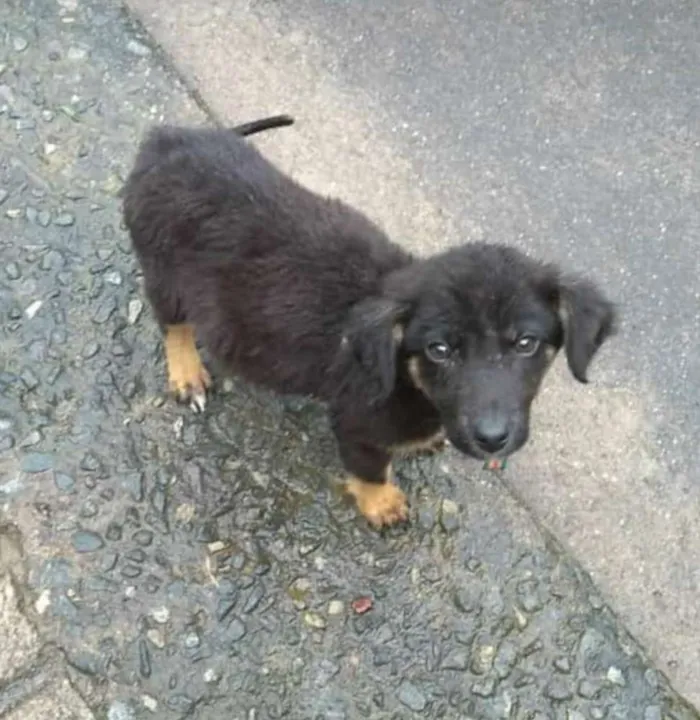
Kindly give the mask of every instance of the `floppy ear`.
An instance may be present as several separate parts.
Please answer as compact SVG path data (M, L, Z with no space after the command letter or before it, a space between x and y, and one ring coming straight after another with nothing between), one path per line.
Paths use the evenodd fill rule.
M600 291L592 282L579 278L563 278L559 285L559 312L564 328L564 345L569 368L576 379L583 383L588 382L586 374L589 364L604 341L616 332L617 313L614 305L604 297Z
M400 322L403 309L399 303L385 298L371 298L360 302L352 308L342 341L341 353L347 353L349 362L344 363L346 376L343 380L359 393L369 397L372 403L378 403L386 400L396 383L397 351L402 332Z

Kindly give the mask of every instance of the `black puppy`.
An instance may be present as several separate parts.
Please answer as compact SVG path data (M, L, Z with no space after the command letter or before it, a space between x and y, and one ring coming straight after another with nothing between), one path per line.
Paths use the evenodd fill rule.
M328 403L341 456L350 477L346 486L364 515L377 526L406 519L406 497L392 481L391 456L396 449L434 446L446 436L459 450L478 458L503 458L520 448L528 438L529 410L547 368L563 344L572 374L583 383L590 360L614 328L614 308L589 281L561 276L555 267L533 261L514 249L499 245L470 244L421 260L391 242L375 224L342 202L312 193L275 168L235 130L163 128L153 129L142 145L124 191L124 217L144 273L145 289L164 334L170 387L179 398L202 410L210 378L196 349L195 336L223 366L249 380L280 392L315 396ZM277 125L264 120L245 127L255 131Z

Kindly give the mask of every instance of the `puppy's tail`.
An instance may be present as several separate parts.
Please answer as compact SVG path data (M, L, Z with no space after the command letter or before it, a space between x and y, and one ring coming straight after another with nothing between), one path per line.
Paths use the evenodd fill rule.
M282 114L238 125L232 128L232 131L241 136L248 136L270 129L289 126L295 123L294 118L288 115Z

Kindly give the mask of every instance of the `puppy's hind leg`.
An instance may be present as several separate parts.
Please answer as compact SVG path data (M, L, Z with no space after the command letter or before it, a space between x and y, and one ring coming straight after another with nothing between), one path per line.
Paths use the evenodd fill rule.
M193 326L184 323L165 326L165 349L169 386L171 391L180 402L189 402L191 408L196 412L200 412L204 410L206 403L206 393L211 384L211 378L202 361L196 346L196 338Z

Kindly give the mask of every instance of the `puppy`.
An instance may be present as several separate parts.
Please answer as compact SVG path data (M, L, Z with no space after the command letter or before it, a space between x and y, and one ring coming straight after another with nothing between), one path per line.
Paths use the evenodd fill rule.
M232 130L165 127L153 129L143 143L124 189L124 218L144 274L145 290L163 332L170 387L177 397L201 411L211 379L198 354L197 339L225 369L277 392L313 396L327 403L341 458L349 475L346 487L364 516L377 527L407 519L407 499L392 479L391 455L398 450L436 446L445 436L458 450L477 458L505 458L527 442L531 404L548 367L562 346L572 373L582 383L594 354L615 329L615 308L590 281L563 275L553 265L536 262L515 249L500 245L469 244L420 260L391 242L371 220L338 200L319 197L278 170L240 135L283 124L273 118Z

